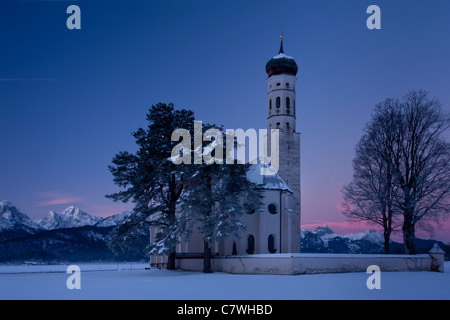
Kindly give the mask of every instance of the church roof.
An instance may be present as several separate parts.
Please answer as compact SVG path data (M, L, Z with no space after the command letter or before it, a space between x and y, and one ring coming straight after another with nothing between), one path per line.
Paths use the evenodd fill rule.
M272 190L281 190L289 192L294 193L289 187L285 181L281 178L269 164L265 164L258 162L257 164L253 164L249 166L247 173L247 178L252 182L260 186L261 189ZM261 169L269 171L272 171L273 175L265 175L261 174Z
M281 37L281 43L279 53L267 62L266 67L266 72L268 76L280 74L290 74L295 76L298 71L298 67L293 57L288 56L284 53L283 42L283 37Z

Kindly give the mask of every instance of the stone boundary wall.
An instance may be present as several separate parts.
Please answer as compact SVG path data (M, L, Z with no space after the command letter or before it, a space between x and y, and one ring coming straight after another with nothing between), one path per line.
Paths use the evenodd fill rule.
M444 253L428 253L430 254L412 255L384 255L362 254L261 254L242 256L223 256L215 257L212 261L212 266L215 271L236 274L271 274L286 275L328 273L362 272L366 272L368 267L372 265L377 265L381 271L433 271L444 272ZM197 259L181 259L177 260L177 267L182 270L201 271L203 266L203 259L195 258Z

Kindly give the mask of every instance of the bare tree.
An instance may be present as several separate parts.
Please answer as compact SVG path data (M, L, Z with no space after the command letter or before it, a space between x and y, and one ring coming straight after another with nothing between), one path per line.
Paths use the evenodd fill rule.
M342 204L344 208L343 213L351 222L368 222L383 227L384 245L384 253L389 253L390 238L393 231L399 229L398 211L395 205L395 199L398 195L398 189L395 185L392 162L392 147L395 142L394 128L399 116L397 111L398 101L391 99L386 99L385 101L377 105L363 136L358 143L355 151L356 155L353 161L354 176L351 183L343 187L344 200Z
M415 230L417 226L430 232L434 230L434 225L439 225L442 220L447 218L450 212L450 145L444 138L444 134L450 127L450 116L442 110L441 103L436 99L430 99L426 91L411 91L404 97L399 111L401 115L397 127L397 141L392 148L394 173L396 182L402 194L397 203L403 214L403 238L405 245L405 253L410 254L415 254Z
M442 220L447 218L450 212L450 145L444 138L444 134L450 126L450 116L443 112L440 102L436 99L430 99L426 91L411 91L401 101L389 99L377 105L374 114L356 148L356 156L353 163L354 171L353 181L343 188L344 200L344 214L352 221L367 221L381 225L384 230L386 251L390 234L398 224L398 213L403 217L401 225L406 254L415 254L415 233L416 227L432 232L435 226L440 224Z

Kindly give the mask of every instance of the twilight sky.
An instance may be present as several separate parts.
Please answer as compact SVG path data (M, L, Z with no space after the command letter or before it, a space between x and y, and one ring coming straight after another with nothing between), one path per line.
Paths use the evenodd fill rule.
M106 216L133 208L107 199L103 195L118 191L107 168L116 152L136 150L131 132L146 125L145 114L150 106L159 102L173 102L176 107L192 109L198 120L220 124L231 129L266 128L267 108L265 63L278 52L280 28L284 26L284 52L296 59L299 69L297 76L297 128L302 134L302 227L308 229L326 223L339 234L365 230L368 226L348 224L339 209L342 185L351 182L354 148L375 104L389 97L401 97L410 89L425 89L440 100L446 110L450 110L450 0L423 0L263 1L259 0L181 1L0 1L0 200L9 200L34 219L41 219L51 210L60 211L72 204L92 214ZM373 3L381 7L381 30L368 30L366 8ZM66 7L76 3L81 9L81 30L68 30ZM446 222L434 238L450 242L450 223Z

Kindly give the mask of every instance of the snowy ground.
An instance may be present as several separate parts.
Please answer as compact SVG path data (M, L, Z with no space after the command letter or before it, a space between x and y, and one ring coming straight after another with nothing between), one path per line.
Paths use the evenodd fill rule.
M369 275L365 273L329 274L284 276L280 275L235 275L223 273L204 274L199 272L156 270L144 270L145 264L123 265L81 265L81 289L67 290L66 281L70 275L65 273L67 266L0 266L0 299L146 299L191 300L203 299L208 300L215 299L236 300L323 299L450 299L450 262L446 262L446 273L428 272L381 272L381 289L369 290L365 284Z

